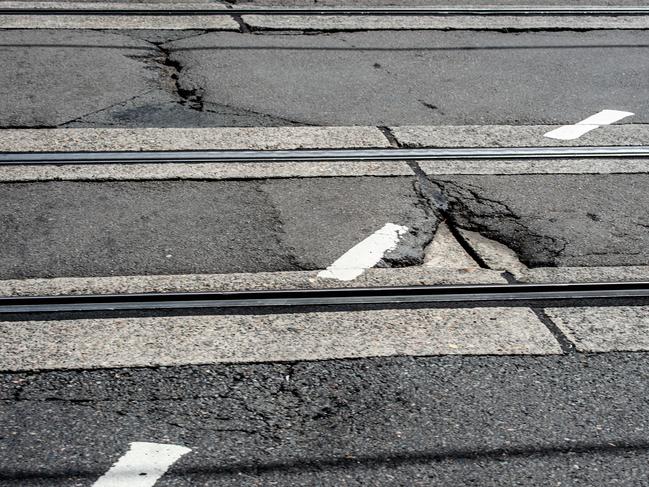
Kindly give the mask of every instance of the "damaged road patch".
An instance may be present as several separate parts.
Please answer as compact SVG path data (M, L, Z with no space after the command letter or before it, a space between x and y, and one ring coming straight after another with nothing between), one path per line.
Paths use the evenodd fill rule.
M159 75L145 62L148 57L156 55L156 49L147 42L113 34L90 31L53 31L5 30L0 33L0 63L4 68L0 73L0 85L2 89L3 109L0 115L0 125L4 127L54 127L106 108L141 96L159 87Z
M324 269L353 246L389 221L411 229L380 265L407 265L423 262L424 248L432 237L438 222L421 208L410 177L369 177L335 178L323 178L234 181L61 182L0 184L0 278L64 277L292 271Z
M388 222L409 228L408 232L401 236L396 247L385 254L377 267L404 267L423 263L424 249L431 240L438 224L437 218L431 215L420 201L413 187L413 179L409 177L358 177L354 178L324 178L273 180L266 181L262 187L274 205L283 230L280 237L285 246L293 249L300 268L307 270L324 269L346 252Z
M548 266L585 266L646 265L649 261L649 219L645 210L649 202L649 175L643 174L625 175L604 175L447 176L434 178L436 183L448 201L448 215L453 225L473 231L504 244L515 251L523 263L531 267Z

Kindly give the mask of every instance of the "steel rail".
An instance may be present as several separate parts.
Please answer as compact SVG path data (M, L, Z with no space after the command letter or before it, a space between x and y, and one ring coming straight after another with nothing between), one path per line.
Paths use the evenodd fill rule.
M611 147L549 147L527 148L449 148L431 149L427 148L411 149L324 149L302 150L239 150L191 151L152 151L142 152L134 151L112 152L6 152L0 153L0 165L51 165L62 164L83 165L87 164L198 163L241 162L297 162L320 161L378 161L401 160L451 160L455 159L472 160L535 159L584 158L642 158L649 157L649 146Z
M576 284L510 284L355 288L214 292L184 293L173 292L165 293L117 294L105 295L81 295L0 297L0 314L13 314L57 312L176 309L204 308L283 307L352 305L427 303L464 303L469 304L478 302L527 303L534 301L561 301L568 300L649 298L649 282L601 282Z
M469 15L495 16L512 15L645 15L649 14L649 7L645 6L537 6L464 7L423 6L421 7L334 7L305 8L241 7L217 9L213 8L116 8L112 9L102 8L46 8L30 7L26 8L6 7L0 8L0 15L96 15L119 16L129 15L148 16L197 16L220 15L266 15L365 16L436 16Z

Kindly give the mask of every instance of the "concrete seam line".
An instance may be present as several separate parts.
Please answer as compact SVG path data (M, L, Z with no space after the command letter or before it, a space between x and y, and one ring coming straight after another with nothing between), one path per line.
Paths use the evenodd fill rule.
M556 340L564 353L569 354L575 353L576 351L575 345L569 339L566 335L541 308L533 307L531 309L535 314L541 323L543 323Z

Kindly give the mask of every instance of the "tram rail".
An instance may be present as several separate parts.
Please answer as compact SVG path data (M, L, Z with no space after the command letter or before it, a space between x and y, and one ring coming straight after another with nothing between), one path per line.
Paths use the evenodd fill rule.
M420 303L439 304L465 304L492 302L526 306L533 302L563 302L569 300L585 300L606 299L625 300L649 297L649 282L600 282L592 283L512 284L448 285L427 285L396 287L265 290L255 290L212 292L160 292L124 294L27 296L0 296L0 314L16 314L54 312L180 309L203 308L282 307L386 304L391 305Z
M493 16L566 15L611 16L638 15L649 15L649 6L483 6L456 6L386 7L319 7L315 8L283 7L253 7L207 8L93 8L90 6L82 8L50 7L0 7L0 15L57 15L148 16L206 16L253 15L274 16L278 15L317 16L461 16L470 15Z
M0 166L15 165L56 165L121 164L198 163L248 162L370 161L413 160L451 160L455 159L472 160L546 159L603 158L649 158L649 146L603 146L599 147L549 147L471 148L356 149L267 150L212 150L178 151L50 152L0 152Z

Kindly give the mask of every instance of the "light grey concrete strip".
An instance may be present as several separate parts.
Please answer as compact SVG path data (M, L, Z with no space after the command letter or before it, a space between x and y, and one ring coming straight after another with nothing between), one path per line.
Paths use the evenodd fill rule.
M528 283L542 283L587 282L616 282L639 281L649 281L649 266L613 266L611 267L563 267L520 269L513 269L512 271L518 281Z
M438 226L436 233L432 241L425 250L424 262L424 266L429 267L447 269L478 269L481 267L471 257L453 235L450 229L446 223L442 222Z
M192 180L262 179L308 177L386 176L410 176L414 174L408 164L402 161L364 162L344 161L322 161L318 162L239 163L175 164L76 165L12 166L0 166L0 182L20 182L62 180L68 181L83 180L117 181L122 180L168 180L179 179Z
M316 360L339 358L410 355L416 356L457 354L478 355L558 354L562 352L553 336L530 310L522 308L476 308L472 309L441 309L385 310L242 316L238 315L151 318L93 319L36 322L0 322L0 370L22 370L223 363Z
M649 124L622 124L607 126L594 130L575 140L563 141L544 137L545 133L558 127L553 125L519 126L497 125L435 126L413 126L391 127L392 132L401 145L414 148L429 147L527 147L572 146L624 146L649 145ZM420 168L429 175L472 174L589 174L644 173L649 172L649 162L645 159L606 159L574 159L518 160L500 161L494 160L472 161L464 160L420 161Z
M502 175L513 174L517 175L532 174L606 174L649 173L649 159L582 159L576 158L574 159L504 160L481 160L477 161L461 160L420 161L419 165L425 173L431 175Z
M641 306L629 306L627 307L611 307L555 308L545 309L546 313L553 321L568 337L580 352L645 351L649 350L649 307Z
M155 151L178 150L279 150L321 148L389 148L389 142L378 128L372 127L351 126L353 127L240 127L204 128L96 128L46 129L13 129L3 130L0 140L0 152L50 152L91 151Z
M0 28L55 29L190 29L239 30L239 25L232 17L223 15L203 16L115 16L111 15L107 16L87 14L89 15L4 15L0 16ZM184 4L156 3L111 3L94 2L90 4L82 2L0 2L0 7L9 8L55 8L112 9L157 8L164 9L187 8L195 8L222 10L227 7L216 3L188 3Z
M649 145L649 124L620 124L600 127L574 140L558 140L544 137L544 134L559 127L558 125L465 125L411 126L391 127L390 130L402 146L415 148L426 147L509 147L582 146L620 146Z
M22 15L0 15L0 29L118 29L122 30L131 29L164 30L203 29L231 31L237 31L240 27L235 20L228 16L176 16L171 18L167 16L135 16L67 15L34 15L30 16Z
M169 275L36 279L14 280L0 280L0 296L104 294L117 293L219 291L331 288L352 287L366 287L485 283L506 283L500 272L482 269L465 269L459 270L437 269L429 267L392 268L379 268L369 269L362 275L352 281L341 281L317 278L318 271L272 272L252 273Z
M24 8L35 8L52 9L61 8L84 9L123 9L127 10L138 9L155 9L157 8L166 10L187 9L197 8L204 9L223 10L227 8L221 3L212 2L212 0L194 1L176 1L166 0L162 2L137 1L114 1L102 2L101 0L81 1L6 1L0 1L0 7L17 9Z
M487 238L477 232L459 229L460 234L484 263L491 269L503 271L516 272L521 272L527 269L525 265L521 263L516 253L505 245L499 242Z
M514 30L531 29L644 29L649 27L649 16L499 16L424 16L420 17L410 16L368 16L364 17L324 16L266 16L244 15L243 20L253 29L296 30L375 30L392 29L403 30L426 29L450 29L459 30L464 29L491 30L510 29Z
M147 128L121 129L106 128L50 129L18 129L4 130L0 139L0 151L7 152L125 151L206 150L258 150L324 148L388 148L389 142L377 127L252 127L236 128ZM367 162L338 161L311 163L297 162L275 163L158 164L46 165L0 166L0 181L9 182L63 180L153 180L176 179L250 179L343 176L400 176L413 174L409 166L403 161Z

